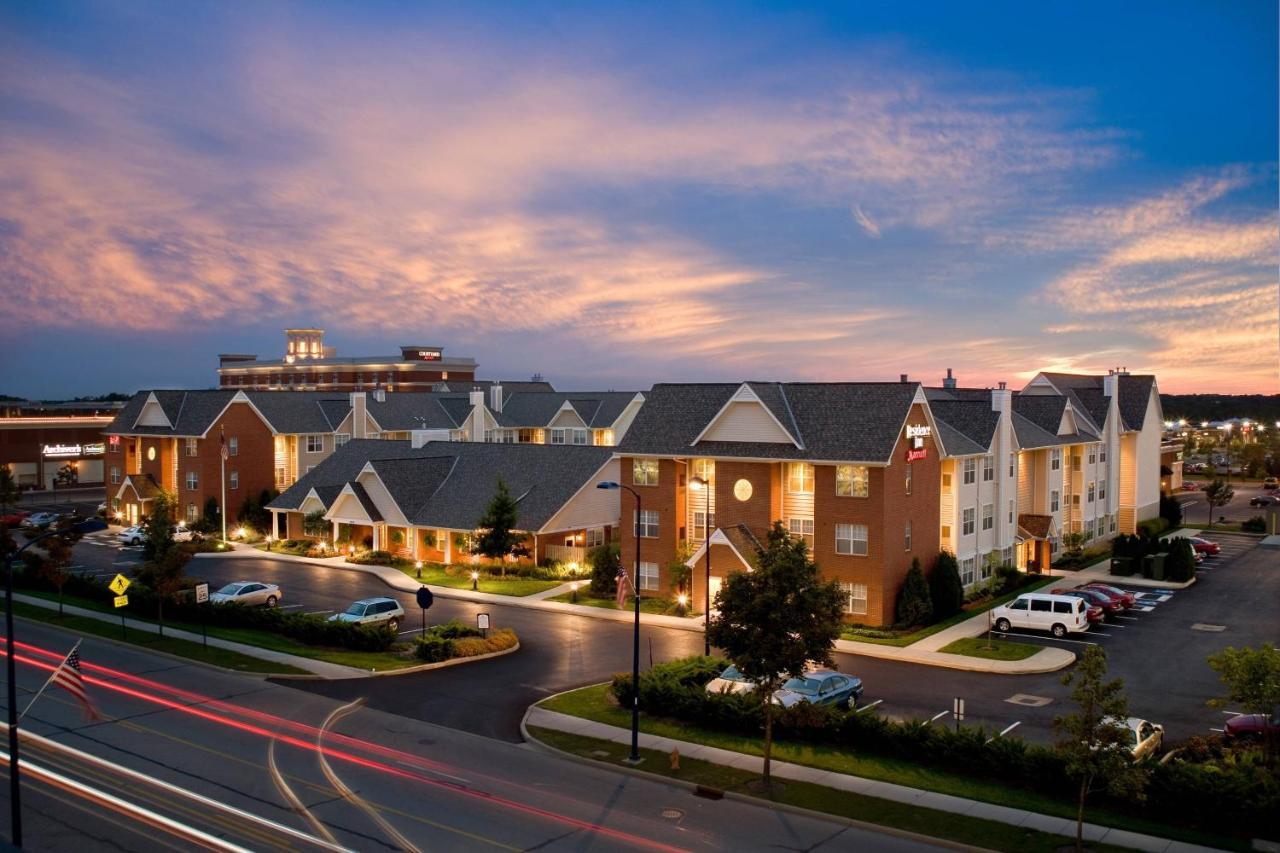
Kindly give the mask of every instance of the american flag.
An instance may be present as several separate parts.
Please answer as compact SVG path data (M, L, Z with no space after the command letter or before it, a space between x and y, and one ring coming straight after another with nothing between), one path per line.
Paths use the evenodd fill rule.
M225 427L220 427L220 452L222 460L226 461L229 457L229 453L225 435Z
M630 578L624 566L620 565L616 578L617 592L616 604L619 609L625 607L626 598L628 594L627 590L631 583Z
M85 688L77 644L51 676L50 682L61 686L74 696L81 704L89 718L95 720L100 719L99 713L88 697Z

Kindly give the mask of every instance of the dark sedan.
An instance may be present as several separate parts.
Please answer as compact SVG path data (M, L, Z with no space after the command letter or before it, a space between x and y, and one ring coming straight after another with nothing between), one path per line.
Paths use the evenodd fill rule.
M863 692L863 685L860 678L839 673L833 670L821 669L805 672L801 677L789 679L774 695L774 702L788 708L800 703L832 705L844 708L853 708Z
M1266 738L1280 736L1280 708L1270 718L1265 714L1239 714L1228 719L1224 726L1224 737L1229 740L1262 740Z
M1099 582L1094 582L1086 584L1084 588L1098 590L1113 597L1119 597L1123 605L1127 609L1136 606L1137 602L1135 595L1131 592L1119 588L1114 586Z
M1087 606L1086 617L1091 624L1101 623L1105 618L1116 612L1114 603L1101 594L1083 589L1053 589L1052 594L1083 599Z

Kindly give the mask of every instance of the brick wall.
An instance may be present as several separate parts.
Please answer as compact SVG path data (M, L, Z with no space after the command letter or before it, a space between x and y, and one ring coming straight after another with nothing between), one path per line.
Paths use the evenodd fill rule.
M204 438L197 441L197 456L187 457L179 439L178 475L179 517L185 515L187 504L194 503L202 515L207 498L214 497L221 505L221 470L220 435L224 429L229 444L232 437L237 438L238 452L226 460L227 484L225 516L229 529L234 526L239 512L245 500L250 497L257 498L263 490L274 488L274 441L270 431L248 404L234 402L211 427ZM188 489L186 481L189 470L198 474L198 489ZM238 488L231 489L231 473L238 472Z
M763 542L773 522L781 517L780 463L747 462L735 460L716 460L715 486L716 526L723 528L744 524ZM735 493L736 484L744 480L751 485L751 495L746 501L740 500Z

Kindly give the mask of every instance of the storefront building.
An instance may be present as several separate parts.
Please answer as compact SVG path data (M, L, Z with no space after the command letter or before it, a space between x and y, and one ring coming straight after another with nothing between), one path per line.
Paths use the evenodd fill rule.
M25 490L54 490L65 487L102 485L104 481L104 459L106 450L101 430L113 419L112 407L104 404L100 413L59 414L55 408L33 404L29 406L7 406L5 415L0 418L0 466L7 466L19 488Z

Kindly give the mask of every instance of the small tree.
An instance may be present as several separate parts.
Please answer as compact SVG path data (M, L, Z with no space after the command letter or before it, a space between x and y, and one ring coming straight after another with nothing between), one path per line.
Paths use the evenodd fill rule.
M1229 691L1225 699L1214 700L1210 703L1218 707L1227 701L1243 707L1246 712L1273 715L1280 709L1280 650L1268 642L1258 647L1228 648L1208 657L1207 661ZM1274 761L1278 745L1273 730L1267 729L1272 735L1267 742L1268 759Z
M1184 582L1190 580L1195 574L1195 561L1193 547L1188 539L1181 537L1174 537L1169 543L1169 550L1165 565L1166 577L1175 582Z
M1175 529L1181 526L1183 521L1183 515L1181 504L1171 494L1162 492L1159 503L1159 515L1168 522L1169 529Z
M332 530L332 524L324 518L324 510L316 510L304 515L302 529L304 535L309 537L326 540Z
M610 542L592 549L588 554L588 561L591 567L590 591L593 596L604 598L614 597L617 591L617 576L620 566L620 549L618 544Z
M946 550L939 553L929 580L929 586L933 615L936 620L945 619L960 612L963 606L964 590L955 556Z
M163 605L166 600L175 597L185 584L185 567L192 557L191 553L184 549L175 547L169 549L162 558L148 565L145 570L139 572L138 577L157 594L157 618L159 625L159 635L163 637L164 622Z
M11 469L8 465L0 465L0 507L7 508L13 505L19 500L20 492Z
M504 481L498 477L495 493L482 517L478 521L479 534L475 537L471 552L481 555L491 560L497 560L502 566L501 573L505 576L505 558L523 547L523 536L514 530L518 520L518 511L515 499L511 495Z
M822 582L802 539L793 536L779 523L773 525L765 547L759 551L755 571L729 574L714 600L720 614L709 623L708 634L711 644L720 648L741 673L756 685L755 693L764 708L764 746L763 773L765 785L769 785L774 705L772 696L787 678L799 676L809 662L831 665L831 651L841 630L843 599L836 582Z
M691 593L690 581L694 570L687 563L694 550L691 543L684 541L677 545L675 556L667 563L667 573L672 589L677 592Z
M161 560L174 544L173 535L174 520L173 513L173 496L167 492L160 491L152 499L151 511L143 520L141 525L143 529L143 555L147 561L156 561Z
M271 513L267 506L279 493L271 489L263 489L256 498L254 497L246 498L237 515L237 519L239 523L255 531L261 532L270 530L272 519Z
M218 499L213 496L209 496L205 502L198 532L207 533L221 532L221 512L219 506Z
M78 469L73 463L65 463L56 471L54 480L56 485L64 487L75 486L78 482Z
M1079 559L1083 554L1083 548L1087 540L1085 534L1081 532L1071 532L1062 535L1062 543L1064 547L1064 557L1070 559Z
M1127 698L1123 695L1123 679L1106 681L1107 668L1105 651L1096 646L1087 646L1075 671L1064 676L1062 683L1072 687L1071 696L1079 711L1055 718L1054 725L1061 737L1056 747L1065 759L1065 768L1069 776L1078 781L1076 851L1083 850L1083 828L1086 799L1092 791L1103 789L1115 795L1140 796L1146 775L1134 764L1128 747L1129 735L1123 724L1128 715Z
M1208 526L1212 527L1213 517L1215 508L1227 505L1234 498L1234 488L1228 483L1215 477L1203 490L1204 495L1209 508Z
M65 584L70 577L68 569L72 561L72 550L75 543L80 540L82 535L72 530L73 522L69 518L58 523L58 535L52 536L39 542L37 546L46 553L40 567L40 574L54 586L58 594L59 616L63 617L63 592Z
M933 610L928 584L918 558L913 558L912 563L899 594L896 610L896 622L903 627L925 624L932 618Z

